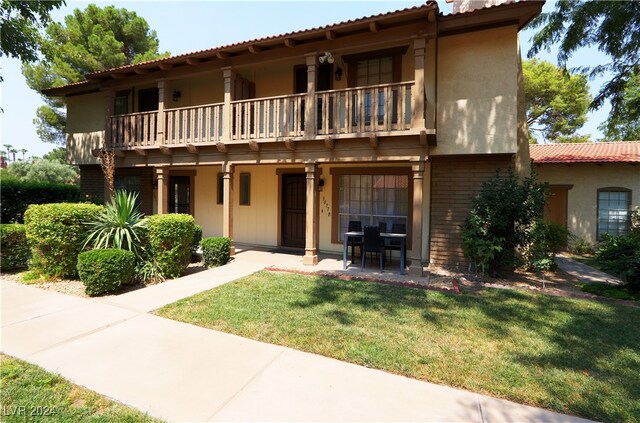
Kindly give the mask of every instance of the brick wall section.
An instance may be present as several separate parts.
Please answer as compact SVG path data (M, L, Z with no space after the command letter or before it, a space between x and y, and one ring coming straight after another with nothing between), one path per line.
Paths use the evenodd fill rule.
M469 262L463 256L461 229L465 219L469 214L473 197L478 193L483 183L495 175L496 169L500 168L505 169L513 165L512 155L501 155L453 157L431 157L431 208L430 259L433 264L459 270L466 270Z
M85 198L91 201L104 202L104 177L100 165L80 165L80 192L83 198Z
M99 165L82 165L80 168L80 190L83 197L93 200L104 202L104 176ZM153 211L153 168L118 168L115 175L139 175L141 179L140 206L140 211L147 215L151 215Z

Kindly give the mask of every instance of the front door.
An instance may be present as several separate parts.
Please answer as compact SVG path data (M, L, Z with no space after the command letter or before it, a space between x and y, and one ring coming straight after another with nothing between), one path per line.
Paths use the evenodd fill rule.
M549 189L549 196L546 202L544 213L544 219L555 222L566 228L567 226L567 211L568 189L567 187L557 187L551 186Z
M304 248L305 244L306 220L306 179L304 174L284 174L282 177L282 201L281 208L282 212L281 233L282 246Z
M180 213L191 214L191 197L190 176L170 176L169 209L169 213Z

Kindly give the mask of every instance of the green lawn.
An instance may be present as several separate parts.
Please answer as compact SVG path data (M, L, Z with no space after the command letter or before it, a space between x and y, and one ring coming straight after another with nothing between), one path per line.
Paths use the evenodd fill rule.
M265 272L259 273L165 307L157 312L162 316L259 340L282 345L408 376L504 398L561 412L604 421L637 421L640 411L640 309L622 306L529 293L524 291L489 289L458 295L371 283Z
M50 422L154 422L158 421L136 410L127 407L86 389L72 384L60 376L45 371L38 367L12 357L0 354L1 394L0 400L2 412L0 421L5 422L45 421Z

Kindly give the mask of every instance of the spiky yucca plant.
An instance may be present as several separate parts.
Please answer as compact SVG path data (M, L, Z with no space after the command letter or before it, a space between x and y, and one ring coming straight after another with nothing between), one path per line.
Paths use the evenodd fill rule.
M111 202L105 207L105 211L94 221L85 223L91 230L85 242L84 246L90 246L96 249L116 248L133 251L140 260L144 249L143 244L144 233L146 229L147 221L143 214L139 212L137 203L138 193L130 193L124 190L117 190Z

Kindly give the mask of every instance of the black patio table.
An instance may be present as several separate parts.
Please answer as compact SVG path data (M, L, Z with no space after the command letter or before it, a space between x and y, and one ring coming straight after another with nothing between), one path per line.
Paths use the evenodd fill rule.
M406 241L407 235L399 233L388 233L380 233L380 236L384 239L400 239L400 275L404 275L405 273L404 265L406 256ZM345 232L343 235L343 269L346 270L347 266L347 261L348 239L353 237L354 238L361 238L364 236L364 232L360 231L353 231L349 232Z

